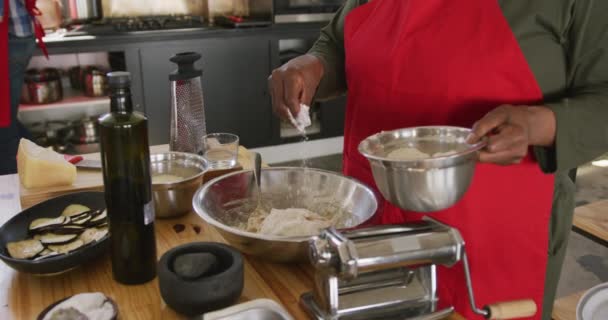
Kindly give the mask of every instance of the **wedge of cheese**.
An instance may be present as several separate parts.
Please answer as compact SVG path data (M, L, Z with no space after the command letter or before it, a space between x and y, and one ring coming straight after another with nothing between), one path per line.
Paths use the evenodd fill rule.
M76 167L65 159L62 155L52 150L43 148L26 139L21 139L20 142L17 155L17 168L21 183L26 188L31 188L72 185L76 178Z

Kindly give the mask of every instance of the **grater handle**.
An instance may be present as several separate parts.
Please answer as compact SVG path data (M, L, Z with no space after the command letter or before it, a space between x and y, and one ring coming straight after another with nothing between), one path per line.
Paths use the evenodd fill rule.
M488 305L484 308L488 311L487 319L510 319L523 318L530 317L535 315L537 311L537 307L534 301L530 299L524 300L517 300L505 302L500 302Z

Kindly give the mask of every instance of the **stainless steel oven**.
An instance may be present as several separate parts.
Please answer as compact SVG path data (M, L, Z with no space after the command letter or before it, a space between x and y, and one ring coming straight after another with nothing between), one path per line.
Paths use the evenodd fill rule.
M333 16L336 10L343 4L344 0L274 0L274 22L279 23L317 22L329 21Z

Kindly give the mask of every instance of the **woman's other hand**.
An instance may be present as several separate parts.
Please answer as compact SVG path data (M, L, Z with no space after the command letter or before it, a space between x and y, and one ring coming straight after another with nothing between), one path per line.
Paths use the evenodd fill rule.
M555 115L548 107L536 107L503 105L491 111L474 124L471 134L468 139L469 144L479 142L483 137L487 137L487 145L480 153L479 158L480 162L508 165L520 163L527 154L530 146L550 146L554 144L556 128Z
M300 103L310 105L316 90L322 78L324 70L321 60L315 56L309 54L305 54L289 61L282 66L274 70L268 80L269 88L271 93L273 110L275 114L284 119L288 119L288 112L291 112L294 116L298 114L300 107Z

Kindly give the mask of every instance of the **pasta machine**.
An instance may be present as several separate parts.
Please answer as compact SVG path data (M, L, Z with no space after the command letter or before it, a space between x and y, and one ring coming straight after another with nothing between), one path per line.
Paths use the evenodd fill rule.
M425 320L444 319L454 312L454 307L438 310L438 300L437 289L438 281L436 269L439 264L449 267L462 262L468 290L468 295L472 311L489 319L507 319L533 316L536 312L536 304L531 300L526 300L498 303L481 308L476 307L465 247L465 243L458 230L426 217L420 222L341 231L331 228L325 230L318 236L311 239L309 243L309 257L315 269L314 290L301 295L300 303L312 319L326 320L349 319L408 319Z

